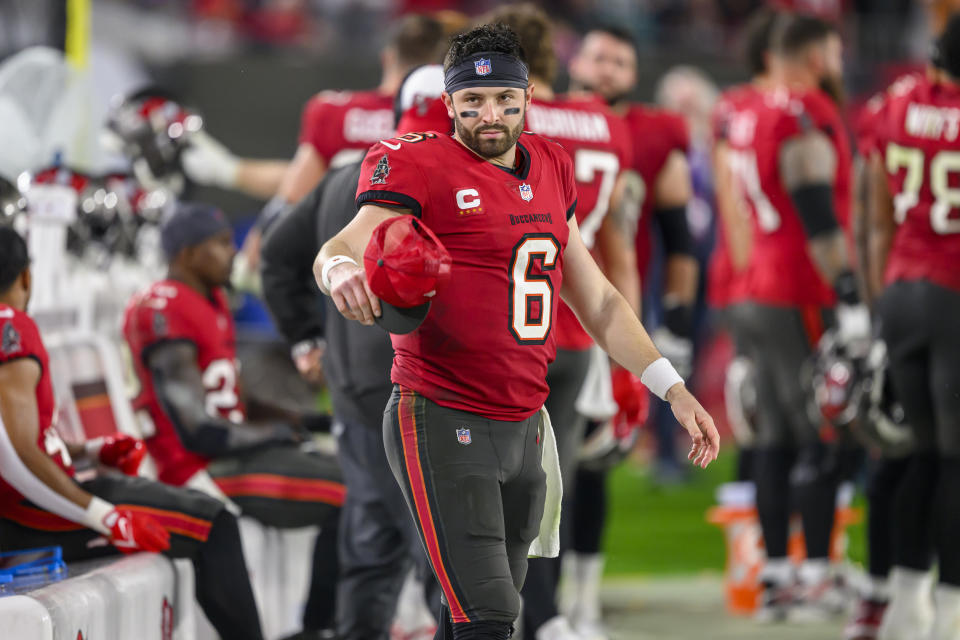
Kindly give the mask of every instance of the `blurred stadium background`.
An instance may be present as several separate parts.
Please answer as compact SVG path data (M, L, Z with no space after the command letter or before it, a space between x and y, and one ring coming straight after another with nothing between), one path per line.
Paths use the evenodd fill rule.
M1 0L0 5L0 63L28 47L41 45L63 50L89 78L89 89L75 106L89 119L90 133L99 129L112 98L149 84L165 88L203 115L206 130L238 155L256 158L290 158L295 153L302 106L320 90L371 88L379 83L379 53L396 18L408 12L459 12L472 17L501 3L483 0ZM726 552L722 530L706 521L706 513L716 502L716 488L734 478L734 447L726 429L726 446L718 463L705 472L689 472L680 464L682 442L662 442L648 429L634 455L613 474L604 597L614 638L839 638L840 624L773 631L725 616L722 587ZM743 27L750 13L766 3L762 0L560 0L542 3L556 23L555 48L561 62L558 89L566 88L565 66L587 26L615 20L637 33L641 56L635 100L655 102L659 79L678 64L698 69L717 89L748 79L741 57ZM773 4L814 12L837 20L842 26L848 108L854 109L865 97L926 57L929 35L924 2L907 0L798 0ZM714 415L723 420L722 376L732 348L706 315L700 330L698 363L693 385L707 400ZM242 233L264 204L233 191L193 186L190 197L220 205ZM250 305L239 316L246 336L271 336L272 330L263 312ZM691 213L692 226L705 259L714 240L709 206L703 218ZM863 526L855 525L849 529L848 560L854 564L864 561ZM71 165L94 172L106 170L93 155L71 158Z

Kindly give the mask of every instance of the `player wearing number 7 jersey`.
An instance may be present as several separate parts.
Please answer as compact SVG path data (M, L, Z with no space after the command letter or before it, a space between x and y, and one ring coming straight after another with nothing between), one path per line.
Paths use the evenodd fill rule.
M842 227L848 223L850 206L851 156L844 127L835 104L818 86L838 79L842 68L840 39L832 27L814 17L784 17L778 20L773 39L770 87L746 95L727 122L727 158L739 189L752 215L753 239L744 285L744 303L735 308L745 347L756 368L758 408L754 477L757 488L757 506L768 558L762 578L765 588L760 619L780 619L788 614L820 616L833 613L829 594L828 556L837 481L819 437L819 422L808 413L810 391L800 374L836 307L842 344L864 343L869 339L869 316L859 300ZM791 564L786 555L791 492L802 517L808 559L800 571L801 592L797 598ZM790 488L791 471L796 466L797 487Z
M960 15L954 14L938 41L935 55L939 69L926 78L918 76L888 92L885 103L876 117L874 169L885 170L886 181L878 183L871 221L873 281L886 284L877 305L882 336L888 347L890 377L913 431L916 448L894 506L898 528L908 523L932 523L935 555L939 560L939 583L934 593L936 611L932 639L953 640L960 638L960 502L960 334L960 139ZM906 535L895 537L894 560L902 577L913 576L914 589L907 590L906 580L895 586L880 637L891 639L913 637L924 632L928 594L921 591L929 561L929 549L911 549ZM908 531L926 533L925 526L910 524Z
M503 25L484 25L454 39L446 58L444 103L456 123L454 136L433 133L385 140L369 150L360 178L357 217L322 248L314 265L319 284L345 316L372 325L382 308L359 260L380 270L374 231L385 222L390 230L397 215L412 214L435 233L452 260L448 285L436 291L428 314L412 333L393 336L395 390L384 416L385 445L392 468L412 512L447 605L438 638L507 639L519 610L519 588L523 585L531 544L541 528L547 490L540 452L552 434L541 408L548 393L544 375L557 347L553 327L559 295L568 303L597 343L669 401L693 440L691 459L704 466L718 455L719 440L714 423L653 345L631 308L601 273L582 242L574 216L576 196L573 164L561 147L535 135L522 134L524 117L533 93L515 33Z
M258 400L250 405L263 418L258 422L249 421L239 382L234 325L223 286L228 282L235 252L232 232L222 212L210 206L183 202L161 229L162 246L169 259L168 277L133 296L124 314L123 330L141 388L134 404L149 451L157 464L159 479L169 485L190 487L210 495L269 526L288 528L318 525L322 528L315 546L311 589L302 620L307 631L320 632L333 627L335 585L337 578L337 531L339 514L345 492L334 456L306 449L299 444L309 436L302 427L310 417Z

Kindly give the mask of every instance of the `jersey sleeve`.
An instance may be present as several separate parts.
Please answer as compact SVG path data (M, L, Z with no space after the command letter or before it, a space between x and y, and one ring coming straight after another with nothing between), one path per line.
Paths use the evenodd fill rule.
M728 134L730 114L732 108L730 102L725 98L721 97L715 104L710 117L711 131L714 142L726 141Z
M44 348L38 328L31 318L23 313L15 313L12 317L0 318L0 364L23 358L32 358L42 365Z
M417 164L415 145L396 138L391 140L378 142L371 147L363 161L357 188L356 203L358 211L364 204L373 204L386 207L408 209L419 219L428 199L428 192L426 182Z
M677 114L671 113L667 113L664 118L665 128L669 135L671 142L671 146L670 150L677 150L685 154L688 152L690 145L690 137L688 128L684 119Z
M854 124L857 149L860 155L865 158L869 157L878 147L878 130L885 101L883 94L876 94L859 111Z
M323 96L318 95L311 98L306 104L303 110L298 143L303 144L310 144L327 165L336 151L336 142L332 137L332 133L336 130L335 121L336 120L333 107Z
M559 159L559 177L562 182L560 186L564 196L564 200L566 207L566 217L568 221L575 215L578 196L573 162L570 155L562 151L556 154Z
M613 142L615 146L615 152L619 160L621 172L633 166L634 154L633 143L628 126L621 118L614 116L610 116L609 119Z
M141 354L151 347L164 341L197 341L196 331L183 309L183 304L172 303L172 298L154 296L142 301L132 309L131 320L125 326L126 338L133 349Z

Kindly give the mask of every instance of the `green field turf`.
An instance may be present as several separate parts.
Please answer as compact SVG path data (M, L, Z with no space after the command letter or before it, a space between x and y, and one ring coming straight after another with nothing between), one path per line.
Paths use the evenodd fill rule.
M705 521L706 510L715 504L715 487L734 478L735 453L729 446L707 470L694 469L689 484L673 486L660 486L655 483L647 467L631 460L621 465L611 475L609 480L610 502L608 526L605 540L607 557L606 576L684 574L723 570L725 559L724 541L721 530ZM854 562L863 563L866 554L863 524L850 527L849 556ZM863 506L862 495L858 495L854 505Z

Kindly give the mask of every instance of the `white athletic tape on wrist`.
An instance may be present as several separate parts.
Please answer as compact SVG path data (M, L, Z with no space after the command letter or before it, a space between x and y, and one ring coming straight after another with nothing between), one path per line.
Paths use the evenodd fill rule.
M321 281L325 290L329 293L331 286L329 275L331 269L341 264L348 263L358 266L358 263L351 257L343 255L336 255L325 261L321 271Z
M106 525L104 521L107 515L114 511L115 506L95 496L93 496L85 512L83 524L89 528L94 530L106 536L110 536L110 530Z
M668 390L678 383L684 383L683 379L674 368L667 358L661 357L649 365L642 373L640 379L643 384L653 393L662 400L666 400L666 394Z

